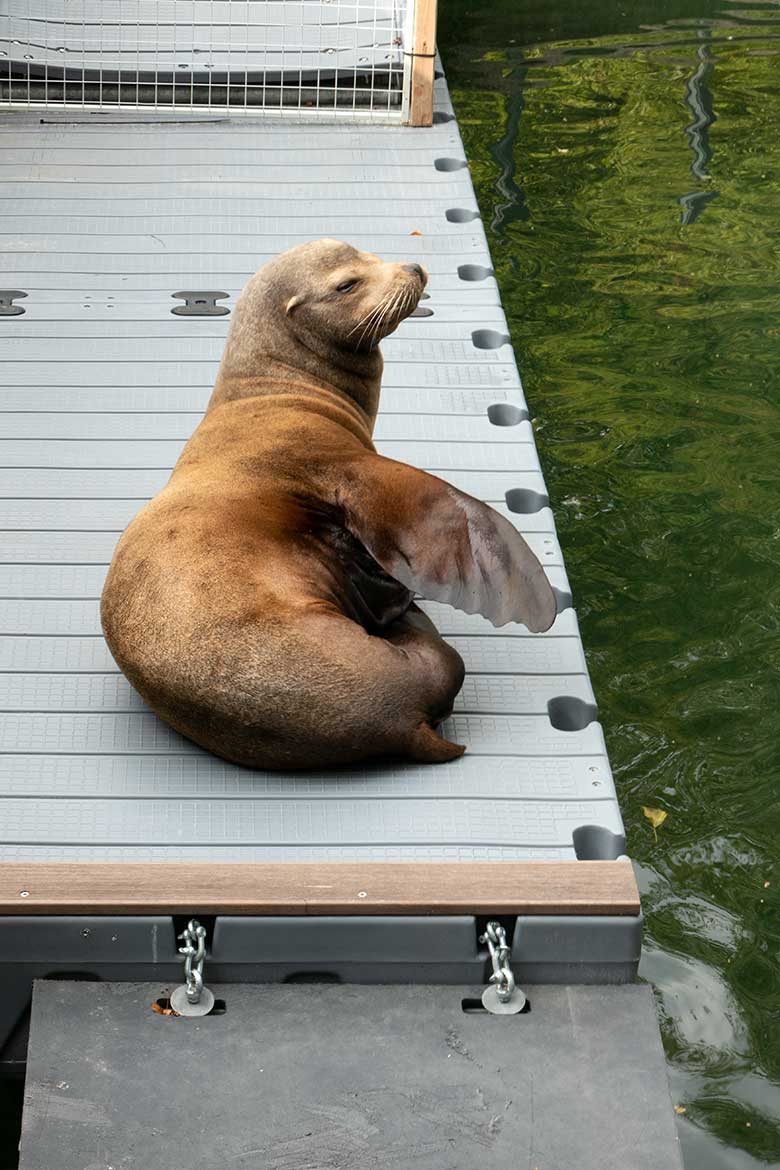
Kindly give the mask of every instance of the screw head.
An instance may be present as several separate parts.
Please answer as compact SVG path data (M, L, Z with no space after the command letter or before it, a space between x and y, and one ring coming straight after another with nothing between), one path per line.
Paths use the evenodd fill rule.
M359 891L357 896L360 898L365 898L368 896L366 891Z
M19 892L19 896L23 898L29 897L31 892L27 890L23 890Z

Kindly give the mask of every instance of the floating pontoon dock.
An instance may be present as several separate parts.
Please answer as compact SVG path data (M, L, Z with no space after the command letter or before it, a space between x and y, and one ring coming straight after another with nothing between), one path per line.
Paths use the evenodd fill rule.
M152 61L145 38L114 21L113 40L80 38L120 56L113 76L65 62L48 18L56 4L30 1L21 17L6 17L10 58L0 120L0 352L3 381L0 433L0 1052L5 1071L23 1066L33 980L35 991L22 1151L22 1170L122 1165L169 1170L168 1152L186 1145L217 1166L469 1168L495 1155L525 1170L667 1170L680 1165L650 989L634 984L641 937L640 906L565 569L466 160L443 77L436 77L433 127L415 129L432 57L411 52L426 11L373 10L375 28L385 21L390 64L377 34L333 43L356 80L345 100L321 40L313 67L304 35L296 43L298 73L268 61L273 35L255 39L240 67L215 40L211 77L200 68L184 101L173 49ZM376 444L381 452L429 470L492 504L523 532L545 566L560 602L554 628L539 637L427 602L424 607L465 660L469 675L444 734L469 745L466 757L447 766L380 765L318 775L256 773L215 759L156 720L118 671L101 637L97 605L118 533L165 479L208 401L236 296L252 272L279 250L326 234L394 260L419 260L431 274L425 309L382 345L387 363ZM206 982L224 1002L226 1013L188 1021L151 1011L182 979L176 935L193 915L207 926ZM487 919L505 925L517 982L530 984L531 1014L501 1017L470 1011L491 970L483 935ZM190 3L166 6L193 16L187 61L197 51L196 16L244 8L248 27L259 6ZM299 21L346 5L269 3ZM299 979L340 980L350 986L288 986ZM46 46L35 49L34 21L49 28ZM62 18L63 45L79 38ZM86 17L111 4L83 4Z

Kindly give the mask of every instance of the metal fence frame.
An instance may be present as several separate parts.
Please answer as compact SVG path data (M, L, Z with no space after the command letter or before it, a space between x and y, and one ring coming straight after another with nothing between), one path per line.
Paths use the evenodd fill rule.
M427 25L436 0L0 0L0 109L152 110L156 111L244 113L317 120L325 116L342 119L430 124L430 110L420 112L419 76L432 64L432 49L417 59L422 14Z

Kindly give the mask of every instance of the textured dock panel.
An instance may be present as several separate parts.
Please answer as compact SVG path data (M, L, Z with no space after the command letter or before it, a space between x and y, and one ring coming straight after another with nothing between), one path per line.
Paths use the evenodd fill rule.
M0 286L25 291L24 314L0 319L1 397L0 431L0 860L564 859L575 857L573 833L584 824L602 827L603 857L622 850L622 824L542 471L459 135L443 81L437 82L437 111L443 118L430 131L363 125L280 125L255 119L158 120L125 114L117 126L86 112L1 117ZM251 772L211 757L158 721L119 673L100 634L98 600L119 533L146 500L160 489L208 400L231 317L182 318L171 313L179 289L219 291L231 312L242 285L264 260L290 244L328 234L392 258L420 261L430 272L428 316L409 320L385 344L386 371L376 441L381 452L432 471L496 507L525 534L556 588L560 612L550 632L533 636L522 625L496 630L486 621L428 601L423 606L467 663L467 679L445 731L470 749L464 759L434 768L398 763L305 777Z
M531 988L531 1013L505 1018L462 1011L462 996L479 994L480 988L437 986L220 985L226 1013L197 1021L161 1017L150 1009L161 993L160 983L76 983L36 981L19 1170L80 1170L84 1167L131 1165L160 1170L183 1164L182 1146L196 1135L199 1166L300 1168L468 1170L484 1166L602 1170L681 1170L682 1166L652 994L648 986Z

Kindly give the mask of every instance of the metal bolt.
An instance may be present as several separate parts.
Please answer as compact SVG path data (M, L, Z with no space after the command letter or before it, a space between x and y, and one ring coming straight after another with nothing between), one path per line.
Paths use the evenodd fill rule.
M364 898L368 896L366 891L359 891L357 896L360 898Z
M25 898L30 896L30 891L26 890L21 890L19 896Z
M82 937L87 937L91 934L90 929L85 927L81 930Z

